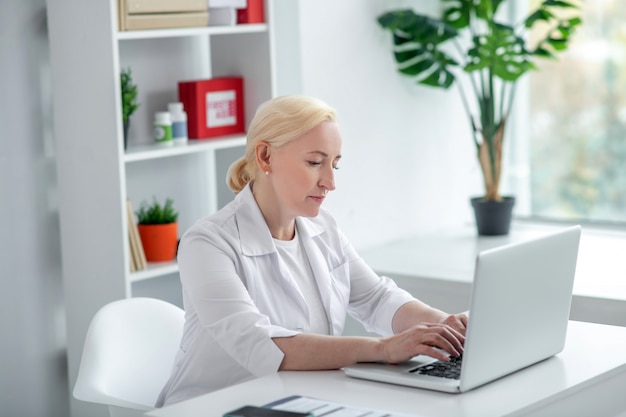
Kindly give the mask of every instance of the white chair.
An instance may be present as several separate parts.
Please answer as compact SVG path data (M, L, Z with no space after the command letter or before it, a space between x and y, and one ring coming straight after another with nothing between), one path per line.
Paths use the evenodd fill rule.
M153 409L159 393L169 377L175 356L180 344L184 320L184 311L178 307L161 300L149 298L130 298L108 303L96 313L91 322L86 337L78 375L73 394L77 400L107 405L111 417L128 416L140 416L147 410Z

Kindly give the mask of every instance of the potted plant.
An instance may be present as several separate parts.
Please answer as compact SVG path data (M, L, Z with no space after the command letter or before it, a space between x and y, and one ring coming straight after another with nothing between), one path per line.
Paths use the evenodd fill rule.
M138 109L139 105L137 98L138 91L137 90L137 85L133 83L131 70L130 67L121 71L120 75L121 87L122 114L123 120L124 148L127 149L128 133L130 125L130 116Z
M152 262L161 262L175 260L178 242L178 226L177 222L178 214L173 207L173 199L167 198L164 205L160 205L155 197L153 203L149 204L144 200L136 213L139 233L147 261Z
M578 6L571 1L543 0L536 9L515 26L501 21L498 11L507 0L442 0L444 5L442 18L436 18L416 13L410 9L391 10L378 16L379 25L393 34L394 56L401 74L415 79L419 85L447 89L456 83L467 116L484 181L485 195L471 199L475 211L478 233L482 235L508 234L514 200L513 196L501 196L499 190L505 127L514 102L516 84L522 75L537 68L533 62L534 58L555 58L558 52L565 50L576 27L582 22L579 16L563 16L556 13L568 9L577 11ZM537 41L531 45L526 33L539 25L543 27ZM467 77L469 83L461 84L458 80L461 75Z

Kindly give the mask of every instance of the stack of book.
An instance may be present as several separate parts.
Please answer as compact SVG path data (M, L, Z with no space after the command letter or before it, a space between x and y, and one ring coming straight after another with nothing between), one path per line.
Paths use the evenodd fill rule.
M143 30L207 26L209 19L209 14L207 4L207 0L118 0L119 27L119 31Z
M131 202L128 198L127 201L128 231L129 236L130 258L130 271L133 272L143 270L147 268L147 262L143 247L139 234Z

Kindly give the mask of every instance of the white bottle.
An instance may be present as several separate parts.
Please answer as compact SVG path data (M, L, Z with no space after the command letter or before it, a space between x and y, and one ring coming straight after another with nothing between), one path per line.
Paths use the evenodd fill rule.
M156 112L154 120L154 128L153 135L155 143L161 145L173 145L172 136L172 123L171 118L169 112Z
M183 103L179 102L168 103L168 110L170 114L172 123L172 138L175 144L183 144L187 143L188 139L187 126L187 115L183 108Z

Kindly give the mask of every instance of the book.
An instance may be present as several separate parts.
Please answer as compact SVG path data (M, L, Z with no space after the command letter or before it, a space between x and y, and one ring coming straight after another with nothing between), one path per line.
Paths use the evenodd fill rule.
M207 10L207 0L125 0L126 6L124 10L128 14L172 13L191 12L203 12Z
M209 19L209 15L208 10L203 12L175 13L162 13L140 14L126 15L124 21L125 26L124 30L128 31L135 30L166 29L193 27L203 27L208 25Z
M206 0L118 0L118 31L165 29L193 27L202 27L208 25L209 16Z
M126 0L118 0L117 4L118 24L118 31L125 31L126 29L126 15L127 17L126 8Z
M140 261L138 252L137 243L134 237L133 232L133 227L134 220L131 215L132 211L129 200L127 200L127 215L128 229L128 233L130 248L130 268L131 272L137 271Z
M134 263L135 270L143 270L147 268L147 262L135 220L131 202L128 198L127 201L128 231L129 235L131 254L131 259ZM132 265L131 270L132 272Z
M132 246L133 244L131 239L130 234L128 234L129 242L129 260L130 272L136 272L137 268L134 256L133 255L133 250Z

